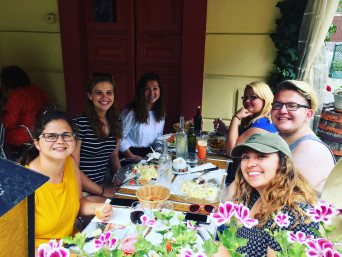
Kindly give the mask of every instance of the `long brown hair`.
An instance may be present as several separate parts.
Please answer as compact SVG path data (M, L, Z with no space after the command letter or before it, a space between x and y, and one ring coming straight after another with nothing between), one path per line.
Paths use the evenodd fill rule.
M279 160L279 166L275 178L273 178L265 188L263 192L263 196L265 201L264 205L257 211L255 218L259 220L258 228L266 224L267 220L272 219L272 214L275 214L287 205L296 218L296 223L290 228L293 229L299 222L299 218L296 212L298 212L305 224L311 223L310 217L295 203L305 202L312 204L317 203L317 196L315 191L304 177L299 172L295 167L291 159L283 153L278 152ZM239 203L243 202L243 199L246 195L246 206L249 202L254 189L254 188L250 186L243 176L241 168L240 166L237 171L236 178L237 185L233 197L233 199ZM276 223L274 222L271 227L272 230L275 227Z
M122 129L121 124L119 121L119 111L116 102L116 86L114 80L110 76L102 75L97 76L93 76L88 83L87 88L86 105L85 109L85 113L92 128L96 136L99 140L103 140L107 139L107 135L103 130L104 124L99 118L94 107L93 102L89 98L87 93L91 94L94 87L100 82L108 82L113 85L114 97L114 102L111 107L107 110L106 114L106 118L109 124L109 128L110 132L114 138L118 139L122 138Z
M157 122L160 122L165 116L165 110L164 91L163 86L160 80L160 77L155 73L145 73L140 79L136 87L134 100L129 104L126 107L129 111L132 110L134 111L136 119L139 123L147 123L149 115L147 107L147 104L144 93L145 87L148 81L157 81L159 86L160 94L159 98L153 105L153 109Z

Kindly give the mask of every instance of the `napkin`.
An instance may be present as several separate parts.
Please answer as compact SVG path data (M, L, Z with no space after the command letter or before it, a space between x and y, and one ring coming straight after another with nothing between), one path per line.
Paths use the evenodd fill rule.
M157 152L155 152L147 154L147 158L148 156L147 162L148 162L153 159L159 159L159 158L161 154Z
M104 223L115 223L119 225L128 225L131 223L130 216L130 208L118 208L112 207L113 209L113 214L110 219L106 222ZM90 221L95 222L103 222L96 217L96 216Z
M215 168L216 166L214 164L210 163L205 163L205 164L197 166L193 168L191 168L189 169L190 173L191 173L204 170L204 169Z

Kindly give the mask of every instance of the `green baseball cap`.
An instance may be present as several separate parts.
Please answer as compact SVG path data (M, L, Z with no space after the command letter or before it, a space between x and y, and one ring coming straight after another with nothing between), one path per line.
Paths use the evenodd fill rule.
M231 150L231 154L229 154L233 157L239 157L245 152L245 148L247 147L263 153L272 153L280 151L281 152L286 155L291 159L292 159L292 155L289 147L285 140L281 138L278 134L274 133L267 133L259 132L261 133L256 133L250 136L244 143L237 145Z

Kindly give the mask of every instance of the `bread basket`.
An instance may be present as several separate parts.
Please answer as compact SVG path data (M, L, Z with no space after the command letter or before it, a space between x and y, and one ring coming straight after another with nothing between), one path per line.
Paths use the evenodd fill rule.
M169 197L170 195L170 191L168 188L158 185L146 185L136 190L136 195L138 199L142 204L146 203L150 204L152 209L156 209L158 204L158 203L166 201Z

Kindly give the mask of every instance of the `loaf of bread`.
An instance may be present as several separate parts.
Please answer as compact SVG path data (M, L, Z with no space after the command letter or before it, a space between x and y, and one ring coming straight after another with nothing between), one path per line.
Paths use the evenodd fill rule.
M101 207L96 208L95 213L96 217L101 220L104 218L104 212L106 205L104 204L100 206Z

